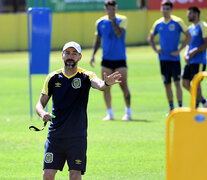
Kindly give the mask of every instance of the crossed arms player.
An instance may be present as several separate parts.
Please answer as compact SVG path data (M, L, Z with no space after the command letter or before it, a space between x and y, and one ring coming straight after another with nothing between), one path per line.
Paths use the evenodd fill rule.
M80 45L75 42L69 42L64 45L62 53L62 58L64 62L64 68L60 69L49 74L46 79L43 88L40 98L36 106L36 112L41 117L44 122L51 121L48 130L47 139L45 145L45 152L43 170L43 180L54 180L57 170L62 171L66 160L69 167L70 176L70 180L80 180L86 169L87 132L87 106L90 87L103 91L107 90L111 85L120 83L121 74L117 72L107 76L104 72L104 80L99 79L94 73L78 67L78 63L82 57ZM52 112L56 117L52 118L50 113L46 112L44 109L52 96L53 105Z

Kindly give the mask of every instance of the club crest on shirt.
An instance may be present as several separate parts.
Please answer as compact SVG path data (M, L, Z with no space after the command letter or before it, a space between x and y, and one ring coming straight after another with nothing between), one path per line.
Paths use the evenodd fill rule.
M169 26L169 30L172 31L176 30L175 29L175 25L174 24L170 24Z
M53 153L49 152L45 154L45 160L44 158L45 163L52 163L53 161Z
M81 79L79 78L74 78L72 82L72 87L75 89L77 89L81 87Z

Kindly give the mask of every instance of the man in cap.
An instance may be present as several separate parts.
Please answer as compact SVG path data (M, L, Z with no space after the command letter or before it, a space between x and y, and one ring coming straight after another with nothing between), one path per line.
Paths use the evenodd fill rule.
M54 179L57 171L58 170L62 171L66 160L69 167L70 176L70 180L81 179L81 174L84 174L86 167L87 132L87 106L90 87L103 91L107 90L112 84L122 83L118 80L122 77L118 72L108 75L104 74L104 80L99 79L94 73L78 67L78 62L82 59L81 46L75 42L69 42L64 45L62 53L62 58L64 62L64 67L49 74L46 79L43 88L40 98L36 106L36 112L42 119L45 122L51 121L49 126L47 138L45 145L45 153L43 171L43 180ZM52 115L44 110L50 98L51 96L53 103L52 114L56 116L52 119Z
M120 72L122 76L120 86L124 95L125 104L126 106L125 113L122 120L131 120L131 101L130 103L131 98L130 93L127 82L127 74L126 53L125 38L126 34L127 20L126 16L120 15L116 13L117 5L115 0L106 0L104 8L107 14L106 16L99 18L96 22L96 35L93 47L92 55L90 61L91 66L94 67L95 59L95 55L100 46L102 39L102 46L103 52L101 65L102 77L104 77L104 73L110 74L116 71ZM104 98L107 108L107 116L102 120L113 120L114 116L111 101L111 92L109 87L104 93Z

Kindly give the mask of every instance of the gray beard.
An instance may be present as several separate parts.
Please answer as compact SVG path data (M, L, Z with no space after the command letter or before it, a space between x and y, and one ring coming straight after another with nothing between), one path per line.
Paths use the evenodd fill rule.
M75 61L71 59L68 59L64 62L66 69L70 70L68 69L72 69L76 66L77 62L75 62ZM67 61L73 61L73 64L67 64Z

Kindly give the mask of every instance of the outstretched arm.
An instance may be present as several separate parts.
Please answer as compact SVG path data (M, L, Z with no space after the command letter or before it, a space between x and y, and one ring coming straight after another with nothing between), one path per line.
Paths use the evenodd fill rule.
M50 98L50 96L43 94L42 93L37 104L36 105L36 110L37 114L41 117L44 122L50 121L52 118L50 114L51 113L46 112L44 109L46 106Z
M92 57L91 55L90 64L93 68L94 67L95 59L95 55L101 44L101 37L97 35L94 41L93 48Z
M121 83L121 81L119 79L121 78L121 74L118 72L116 72L112 74L108 76L107 76L105 72L104 75L104 80L102 80L97 77L96 77L91 80L91 84L93 88L98 89L102 91L103 91L108 87L115 84Z

